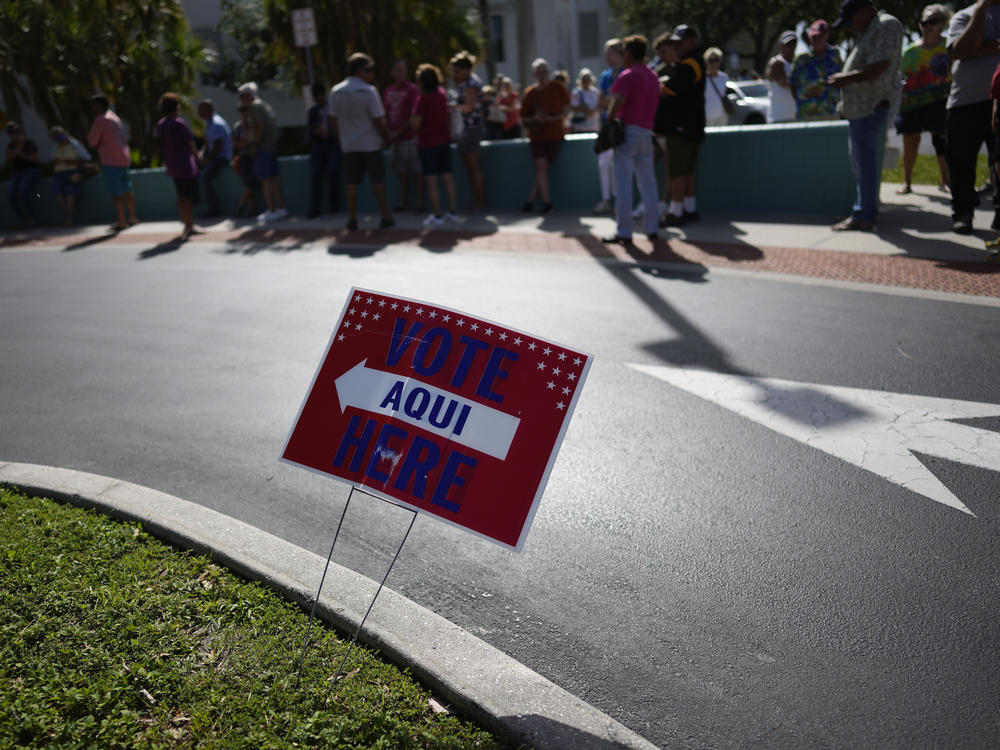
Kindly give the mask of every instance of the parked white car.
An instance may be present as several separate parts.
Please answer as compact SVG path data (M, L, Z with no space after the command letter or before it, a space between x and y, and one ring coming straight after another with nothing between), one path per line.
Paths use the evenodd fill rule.
M729 125L740 125L763 124L767 123L770 105L767 82L759 80L750 80L748 81L728 81L727 86L727 94L735 105L735 110L730 116Z

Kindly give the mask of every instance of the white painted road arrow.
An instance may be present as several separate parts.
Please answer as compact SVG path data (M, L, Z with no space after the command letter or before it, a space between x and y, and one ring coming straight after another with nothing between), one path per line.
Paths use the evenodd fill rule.
M643 372L741 415L775 431L854 464L935 501L971 515L975 515L912 454L916 452L1000 472L1000 433L948 422L952 420L1000 416L1000 405L764 378L757 378L659 366L628 364L633 369Z
M366 358L334 380L342 412L349 406L389 416L456 442L501 460L505 459L519 424L519 418L414 379L366 367Z

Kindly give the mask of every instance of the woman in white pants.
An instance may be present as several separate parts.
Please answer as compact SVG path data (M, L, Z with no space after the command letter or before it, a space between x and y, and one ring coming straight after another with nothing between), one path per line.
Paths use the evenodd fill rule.
M601 75L599 83L600 94L598 101L598 108L601 112L602 123L606 117L606 112L610 99L610 89L622 71L624 59L624 45L620 39L614 38L608 40L605 44L605 59L609 66ZM612 208L612 198L615 193L614 160L614 153L612 149L608 149L598 155L598 167L602 200L593 209L594 213L610 213Z

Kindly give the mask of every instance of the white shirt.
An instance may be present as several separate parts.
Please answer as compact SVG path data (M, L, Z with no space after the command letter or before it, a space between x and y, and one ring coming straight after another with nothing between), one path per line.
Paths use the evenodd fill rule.
M336 119L341 147L344 153L381 151L383 145L382 138L374 123L375 119L385 116L385 110L381 99L375 87L354 76L351 76L332 88L329 98L329 114Z
M729 76L725 72L719 71L715 77L706 74L705 99L705 110L706 120L708 121L727 116L721 98L726 96L726 85L729 80Z
M791 89L783 87L777 83L769 80L768 85L770 104L770 111L767 122L785 122L797 120L797 108ZM790 80L793 62L780 57L785 68L786 78Z

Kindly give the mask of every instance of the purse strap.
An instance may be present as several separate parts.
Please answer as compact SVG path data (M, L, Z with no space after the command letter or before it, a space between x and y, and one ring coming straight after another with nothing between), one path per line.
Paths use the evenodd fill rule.
M722 101L723 97L714 81L714 76L707 76L713 88L716 92L717 95Z

